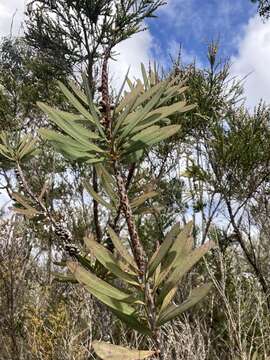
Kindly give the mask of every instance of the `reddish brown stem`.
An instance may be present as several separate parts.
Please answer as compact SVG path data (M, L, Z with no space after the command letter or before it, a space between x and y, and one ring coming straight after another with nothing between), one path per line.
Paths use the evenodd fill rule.
M93 200L93 209L94 221L96 237L98 242L100 243L102 238L102 235L100 226L99 221L98 202L95 200ZM98 185L96 169L94 167L93 170L93 188L96 193L98 193Z
M127 224L131 242L132 251L138 266L143 274L145 270L145 254L139 238L137 230L135 225L132 211L128 197L126 187L121 172L120 167L117 161L114 161L114 168L117 184L120 201L121 209L124 213Z

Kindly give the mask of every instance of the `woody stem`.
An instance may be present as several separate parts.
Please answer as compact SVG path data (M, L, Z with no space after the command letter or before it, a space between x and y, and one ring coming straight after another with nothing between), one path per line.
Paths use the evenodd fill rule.
M123 177L121 173L120 167L116 159L114 162L114 168L117 184L118 191L120 200L121 210L123 211L127 224L131 242L132 251L137 264L141 272L144 273L146 264L145 259L145 254L141 243L138 234L135 223L134 224L134 219L133 215Z

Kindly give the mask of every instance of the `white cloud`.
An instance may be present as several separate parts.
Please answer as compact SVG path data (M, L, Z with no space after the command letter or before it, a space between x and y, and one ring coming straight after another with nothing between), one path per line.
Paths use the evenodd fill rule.
M129 75L130 79L141 77L140 64L143 63L146 67L151 57L151 48L153 45L153 39L148 29L135 35L119 44L115 49L117 56L115 56L116 61L110 61L110 68L111 74L113 78L113 82L116 87L120 87L129 68L130 67Z
M22 33L22 29L21 26L24 14L24 8L25 0L0 0L0 36L6 36L10 34L11 26L13 20L13 24L12 31L13 35L17 35L18 33Z
M270 73L269 69L270 59L270 21L263 23L261 19L257 16L251 18L244 31L242 37L238 41L238 54L232 58L232 74L239 78L243 78L249 74L244 83L245 93L247 101L247 105L251 107L255 106L261 98L267 103L270 104Z

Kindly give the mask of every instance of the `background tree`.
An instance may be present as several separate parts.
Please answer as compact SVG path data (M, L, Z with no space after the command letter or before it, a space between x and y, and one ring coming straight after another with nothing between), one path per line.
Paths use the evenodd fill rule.
M250 0L254 3L258 3L258 11L260 16L266 19L270 18L269 17L270 11L270 4L269 0Z
M173 225L179 221L184 226L192 217L196 226L193 230L194 245L199 246L210 239L220 246L185 275L175 295L175 303L181 303L192 289L211 280L216 287L207 300L166 325L160 333L164 337L163 348L165 359L266 359L269 355L269 313L267 303L269 295L269 247L268 243L269 163L269 108L260 104L255 111L247 111L244 104L241 84L229 82L229 64L219 62L216 45L211 43L208 50L209 66L199 70L194 63L184 66L178 58L166 72L153 71L158 65L143 70L141 82L149 77L147 86L154 86L165 80L179 76L174 86L186 90L176 96L166 99L166 106L172 106L176 100L198 105L194 110L180 114L171 114L164 126L181 125L181 129L169 139L160 142L143 153L139 163L123 163L123 173L129 199L137 201L132 209L139 238L148 257L161 244ZM36 209L31 199L27 212L20 202L26 195L21 186L22 180L13 173L14 165L1 156L1 191L16 199L1 210L3 231L9 226L15 235L7 242L3 232L1 237L0 302L1 359L15 358L19 353L22 359L52 358L57 359L86 359L93 356L92 339L99 339L134 348L155 348L152 340L126 326L102 304L75 283L74 277L65 273L63 253L63 239L73 234L69 250L73 256L85 260L88 253L83 238L96 229L93 219L92 195L87 194L80 179L92 177L92 168L81 162L72 162L60 155L47 143L40 143L40 153L21 163L21 170L33 194L42 195L42 201L60 225L57 229L40 214L37 218L15 216L7 223L12 204L20 214L28 215ZM53 60L53 50L43 48L38 43L32 47L21 39L3 39L1 50L1 97L0 102L1 126L7 133L10 144L6 144L1 132L1 146L11 146L13 152L24 148L25 135L36 136L40 127L59 132L59 127L48 119L35 105L36 101L44 101L54 108L74 114L75 110L59 90L55 79L60 79L73 94L74 82L69 88L69 80L73 78L81 91L80 68L87 69L87 55L79 60L63 49L62 64ZM123 212L109 210L101 204L98 208L98 217L101 233L101 243L117 253L106 230L109 224L128 246L128 233ZM106 44L100 44L93 70L93 84L97 91L102 78ZM106 178L97 165L98 196L109 202L110 197L104 185ZM106 269L91 257L91 266L95 264L94 273L118 286ZM102 101L104 93L96 91L93 98L97 113L104 111ZM58 18L47 3L44 12L52 22ZM110 87L110 102L114 104L117 96ZM76 122L93 130L91 125L77 118ZM125 89L128 93L137 82L127 84ZM34 2L32 10L37 9L41 2ZM85 55L87 50L78 46ZM90 110L82 99L81 104Z

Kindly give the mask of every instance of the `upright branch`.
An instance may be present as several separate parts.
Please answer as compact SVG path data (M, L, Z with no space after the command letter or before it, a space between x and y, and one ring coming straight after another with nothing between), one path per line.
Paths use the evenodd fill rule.
M102 108L102 112L103 116L102 123L108 133L108 136L111 137L111 104L109 90L108 68L108 61L110 57L110 53L111 51L110 47L105 50L102 68L101 81L100 92L101 90L101 100L100 104Z
M114 165L113 163L115 173L120 201L120 205L125 217L127 224L130 237L132 250L134 255L134 257L140 270L143 274L145 270L146 260L145 262L146 257L141 243L139 237L136 227L133 215L124 180L122 175L120 166L117 160L114 160Z

